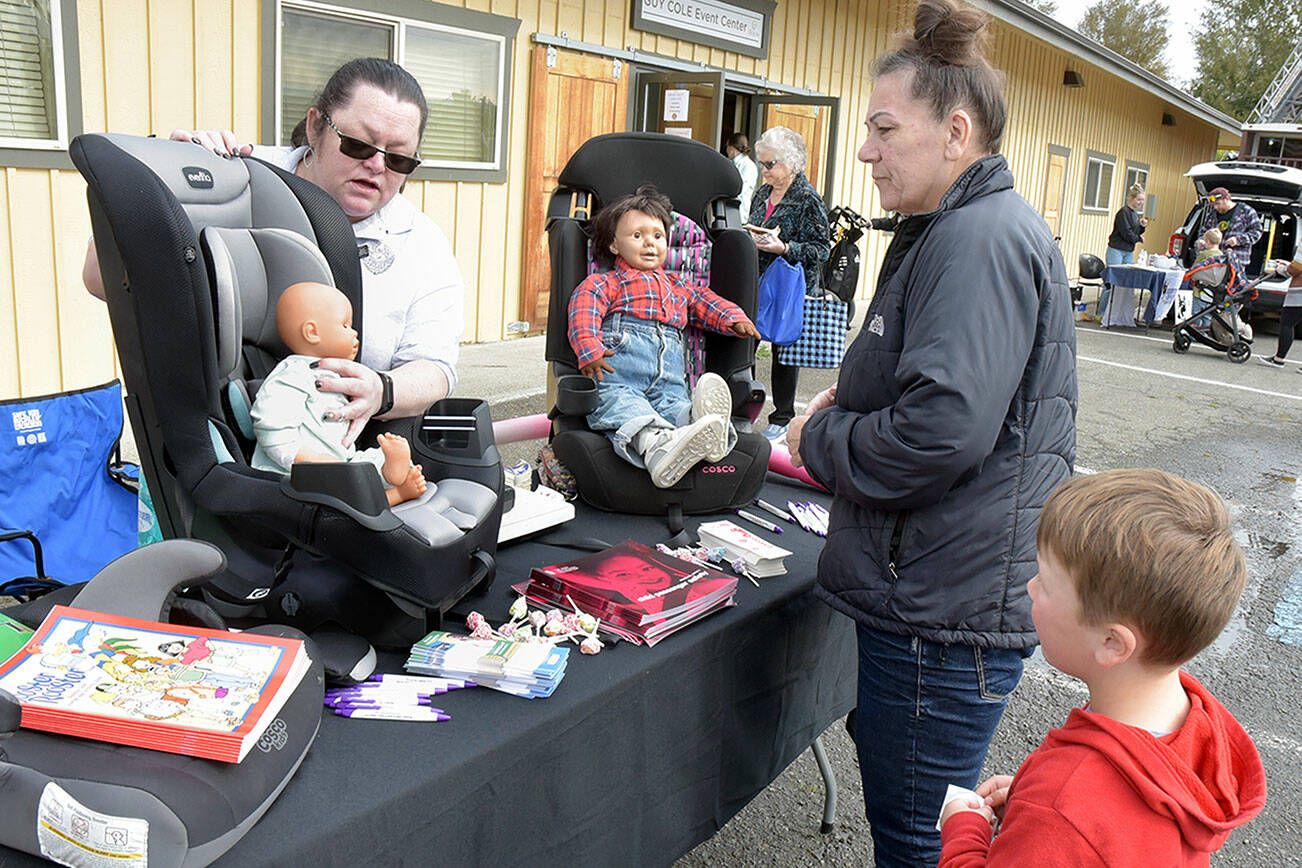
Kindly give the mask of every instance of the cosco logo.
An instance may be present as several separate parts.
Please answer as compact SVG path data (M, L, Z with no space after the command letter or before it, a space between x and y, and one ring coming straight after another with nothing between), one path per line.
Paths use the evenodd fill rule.
M187 182L192 188L201 189L211 189L214 185L214 180L212 174L207 170L201 167L190 166L181 168Z
M736 467L731 465L707 465L702 468L702 473L736 473Z

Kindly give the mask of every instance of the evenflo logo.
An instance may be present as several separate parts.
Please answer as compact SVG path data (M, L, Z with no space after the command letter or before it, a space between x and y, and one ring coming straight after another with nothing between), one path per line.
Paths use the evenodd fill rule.
M201 167L190 166L188 167L183 167L182 171L187 182L192 188L201 189L211 189L214 185L213 177L210 172Z
M16 436L16 442L17 446L33 445L46 442L47 438L46 434L42 429L43 425L40 408L30 408L11 412L12 426Z

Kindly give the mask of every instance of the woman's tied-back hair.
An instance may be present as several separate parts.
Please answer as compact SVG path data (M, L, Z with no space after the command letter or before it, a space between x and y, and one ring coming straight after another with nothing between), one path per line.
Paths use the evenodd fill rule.
M875 59L872 72L874 80L899 71L911 71L913 75L911 94L914 98L929 104L933 118L939 123L954 109L965 108L973 118L979 143L989 153L999 153L1007 115L1003 92L1003 75L986 60L984 51L987 38L987 17L977 10L951 0L920 0L915 15L913 32L902 36L900 47Z
M1247 581L1246 559L1232 532L1229 513L1221 499L1207 487L1155 469L1118 469L1070 479L1055 490L1042 511L1037 536L1037 549L1052 556L1071 578L1080 604L1082 622L1093 625L1119 621L1138 631L1146 642L1141 659L1150 665L1175 666L1184 663L1216 639L1231 616Z
M750 147L748 138L742 133L733 133L727 140L726 145L735 149L744 155L750 153Z
M671 201L653 185L646 184L639 187L634 193L615 200L600 210L593 221L594 236L593 245L593 256L597 263L606 269L614 266L615 255L610 249L615 237L618 224L623 215L631 211L639 211L660 221L664 227L667 240L672 226Z
M1140 183L1136 182L1129 187L1127 193L1127 202L1145 193L1145 189Z
M368 83L398 100L418 106L420 114L418 140L423 136L428 115L428 108L421 86L409 72L394 62L380 58L357 58L342 65L334 72L312 104L319 112L332 117L337 110L351 100L358 85ZM309 145L306 128L307 120L305 116L292 131L291 144L296 147ZM324 118L314 132L319 134L325 130Z
M804 172L807 164L807 150L803 138L795 131L783 126L774 126L763 132L755 145L756 152L763 150L772 154L775 159L794 173Z

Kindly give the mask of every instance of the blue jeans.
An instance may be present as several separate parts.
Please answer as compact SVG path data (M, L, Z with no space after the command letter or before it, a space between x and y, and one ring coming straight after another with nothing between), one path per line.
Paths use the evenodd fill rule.
M607 360L615 371L606 373L598 385L596 409L587 416L588 426L595 431L604 431L611 440L616 453L637 467L645 467L644 458L631 448L632 438L647 425L675 428L690 422L691 400L687 387L681 331L673 326L620 313L607 315L602 325L602 347L616 350ZM729 451L735 445L736 433L729 427Z
M948 783L975 789L989 744L1011 692L1020 680L1026 651L981 648L965 645L946 645L857 625L859 656L858 708L855 717L855 738L877 866L936 866L940 853L940 836L935 827Z
M1105 265L1110 266L1135 263L1135 255L1133 249L1128 252L1109 247L1105 251ZM1101 321L1105 315L1111 297L1111 287L1105 282L1100 291L1096 312Z

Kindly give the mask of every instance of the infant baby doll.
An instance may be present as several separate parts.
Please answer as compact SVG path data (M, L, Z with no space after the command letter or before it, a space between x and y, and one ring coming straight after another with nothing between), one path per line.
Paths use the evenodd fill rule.
M705 287L697 287L663 271L672 217L670 200L649 184L609 204L595 216L593 250L598 262L613 270L590 275L575 289L570 300L568 338L582 373L598 381L597 408L586 418L591 429L607 433L619 455L636 466L646 467L656 487L670 488L701 460L720 461L735 446L736 434L730 421L732 401L726 382L715 373L703 374L690 397L686 385L682 331L689 323L718 332L759 339L758 331L740 308Z
M359 450L342 444L349 424L338 411L349 401L346 395L317 389L319 381L337 374L315 367L319 358L355 359L358 349L357 333L352 327L353 308L344 293L320 283L305 282L292 285L282 293L275 309L279 337L293 353L276 365L260 386L251 411L256 439L251 465L256 469L288 474L294 462L366 461L374 465L380 473L390 506L420 497L428 487L419 466L412 466L410 445L406 439L390 432L380 435L377 448Z

